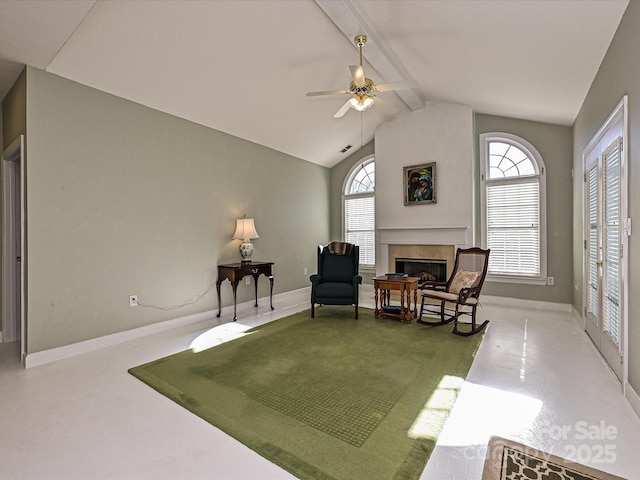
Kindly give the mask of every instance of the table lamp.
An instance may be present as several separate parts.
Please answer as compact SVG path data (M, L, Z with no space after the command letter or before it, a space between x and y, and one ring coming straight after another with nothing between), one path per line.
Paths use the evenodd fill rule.
M259 238L255 226L253 218L246 218L246 214L243 218L237 220L236 229L232 238L243 240L239 247L242 263L251 263L251 259L253 251L253 246L251 242L251 239Z

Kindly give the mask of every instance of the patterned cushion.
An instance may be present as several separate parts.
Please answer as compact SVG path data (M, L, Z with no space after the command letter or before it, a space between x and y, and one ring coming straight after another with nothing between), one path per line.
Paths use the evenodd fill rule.
M459 294L460 290L464 288L469 288L473 286L481 274L481 272L475 272L467 271L460 269L456 274L449 288L449 292L455 294Z

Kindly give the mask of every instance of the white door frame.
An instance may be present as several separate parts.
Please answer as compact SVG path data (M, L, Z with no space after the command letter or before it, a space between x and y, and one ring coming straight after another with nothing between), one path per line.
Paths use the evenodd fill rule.
M623 252L620 264L621 296L621 329L622 337L620 345L622 360L622 375L620 379L623 391L626 395L626 387L628 379L628 260L628 238L631 234L631 223L628 217L628 168L629 164L628 141L629 136L628 109L628 97L625 95L584 149L582 155L582 170L585 175L587 162L592 153L607 136L618 122L622 121L622 147L620 181L620 214L623 224L623 232L621 236L622 252ZM586 278L587 267L587 253L583 248L583 273L582 318L585 330L587 325L586 309L587 295ZM583 215L583 241L586 246L587 216L587 206L585 201L586 189L587 184L583 183L582 199Z
M3 341L14 341L20 338L21 348L21 360L24 364L26 356L26 329L25 294L26 290L25 225L25 180L24 135L20 135L9 147L2 152L2 163L1 167L2 175L3 202L2 213L2 321ZM16 301L19 296L19 319L16 313L18 311ZM20 262L15 261L18 257L22 258ZM19 235L20 240L19 245L16 241ZM19 224L19 232L15 230Z

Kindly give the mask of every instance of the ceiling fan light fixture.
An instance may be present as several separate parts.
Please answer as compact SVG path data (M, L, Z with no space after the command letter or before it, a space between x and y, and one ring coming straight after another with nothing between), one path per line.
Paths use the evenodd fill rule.
M361 112L373 106L376 98L382 103L382 98L377 96L378 93L403 89L417 88L416 82L411 80L375 85L373 80L365 77L365 73L363 67L362 49L367 41L366 35L357 35L354 40L355 45L358 47L360 56L359 65L348 65L351 72L352 79L347 90L320 91L314 92L308 92L306 96L331 95L341 94L353 95L353 97L346 101L338 111L334 114L334 118L341 118L351 109Z
M350 107L357 111L363 111L367 109L373 105L374 101L372 97L367 96L359 97L357 96L350 99L349 103Z

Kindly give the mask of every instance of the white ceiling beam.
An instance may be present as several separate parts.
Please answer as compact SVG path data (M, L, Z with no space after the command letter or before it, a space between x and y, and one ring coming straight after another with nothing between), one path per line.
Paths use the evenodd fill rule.
M357 49L353 41L358 34L365 34L368 42L363 50L363 56L381 77L387 82L395 82L411 80L409 73L385 41L378 33L367 17L354 0L315 0L315 2L352 44ZM398 90L394 92L413 111L421 109L425 107L426 100L418 88Z

